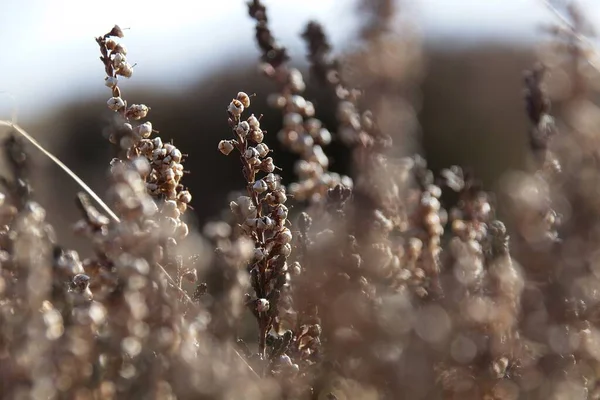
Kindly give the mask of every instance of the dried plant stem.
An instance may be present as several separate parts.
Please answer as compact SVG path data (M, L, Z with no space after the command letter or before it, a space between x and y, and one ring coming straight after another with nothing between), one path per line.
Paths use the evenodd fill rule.
M70 169L55 156L47 150L22 128L20 126L9 121L0 120L0 126L4 126L13 129L26 139L45 155L68 174L90 197L94 199L111 218L115 222L119 224L120 220L116 215L89 186Z

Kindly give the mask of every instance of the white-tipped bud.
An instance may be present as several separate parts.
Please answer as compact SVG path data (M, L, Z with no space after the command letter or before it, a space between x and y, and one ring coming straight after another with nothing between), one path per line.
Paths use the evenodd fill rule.
M164 202L162 209L163 214L169 217L176 218L177 220L180 216L180 212L177 205L177 202L173 200L168 200Z
M284 228L278 232L276 238L277 242L281 244L287 244L291 242L292 240L292 235L291 231L287 228Z
M280 254L285 257L289 257L292 251L292 248L290 244L288 243L287 243L281 247L280 250Z
M128 108L127 112L127 116L135 120L138 120L146 117L149 111L149 109L146 105L140 104L133 104Z
M125 103L122 98L118 97L111 97L107 102L108 107L113 111L118 111L124 107L125 107Z
M259 299L257 299L256 303L257 311L260 312L265 312L269 310L270 306L269 302L267 299L261 298Z
M281 204L280 204L276 207L275 212L276 217L283 220L287 218L288 214L288 209L285 205Z
M261 158L266 157L270 150L268 146L266 144L262 143L261 143L256 146L256 150L257 150L259 155Z
M118 82L118 78L116 77L106 77L105 80L105 85L110 88L117 86Z
M152 123L150 122L145 122L137 127L136 129L139 136L143 138L149 138L152 133Z
M192 198L192 197L189 191L185 190L183 191L182 191L177 195L177 199L181 202L188 204L191 202Z
M252 114L247 120L247 122L252 129L259 129L260 127L260 123L258 119Z
M265 181L261 179L262 180L257 180L253 185L253 190L257 193L262 193L268 190L268 186L266 182Z
M117 74L123 76L127 78L129 78L132 76L133 72L133 68L130 64L126 63L123 63L117 70Z
M221 153L225 155L228 155L233 151L234 147L232 141L228 140L221 140L219 143L218 148Z
M261 164L261 168L264 172L271 173L275 170L275 166L271 157L268 157L264 159Z
M172 150L170 154L173 161L177 163L181 162L182 158L182 154L180 150L176 148Z
M250 130L250 126L247 121L241 121L236 127L236 133L241 136L244 137L247 135Z
M259 157L259 153L255 148L251 147L249 147L244 153L244 157L248 160L253 158L257 158Z
M232 100L228 107L228 112L236 117L241 115L243 113L244 109L244 105L239 100L233 99L235 100Z
M250 105L250 97L247 93L243 92L239 92L236 97L238 101L240 101L245 108L248 108Z
M256 143L262 143L264 139L264 132L260 129L255 129L250 132L248 136L250 140Z
M127 61L125 56L123 54L119 53L116 53L113 59L113 66L118 69L119 68Z

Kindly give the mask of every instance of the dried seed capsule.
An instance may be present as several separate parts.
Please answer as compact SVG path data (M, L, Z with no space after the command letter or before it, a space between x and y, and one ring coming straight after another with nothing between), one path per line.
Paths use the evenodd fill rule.
M182 191L177 195L177 199L182 202L188 204L191 202L192 197L189 191L185 190L183 191Z
M260 129L256 129L249 132L248 138L252 141L259 144L263 142L264 138L264 132Z
M233 151L234 147L233 143L229 140L221 140L219 143L218 148L221 153L225 155L228 155Z
M290 230L287 228L283 228L282 230L277 233L276 240L277 242L282 244L286 244L290 243L292 239L292 235Z
M253 190L257 193L262 193L268 190L268 186L266 182L265 181L261 179L256 181L253 186Z
M261 298L259 299L257 299L256 303L257 311L260 312L265 312L269 310L270 306L269 302L267 299Z
M234 116L239 116L243 113L244 109L244 105L239 100L233 99L229 105L228 108L228 112Z
M238 101L240 101L245 108L248 108L250 105L250 97L247 93L243 92L239 92L236 97Z
M117 86L118 82L118 78L114 77L106 77L105 80L105 85L110 88Z
M107 102L108 107L113 111L118 111L124 107L125 107L125 102L119 97L111 97Z
M260 123L258 119L252 114L247 120L247 121L249 125L252 129L259 129L260 127Z
M133 72L133 67L129 64L127 63L123 63L117 70L117 74L123 76L127 78L129 78L131 77Z
M135 131L138 135L143 138L148 138L152 133L152 123L150 122L146 122L136 127Z
M147 116L149 109L146 105L140 104L132 104L128 109L126 115L128 115L126 116L135 120L138 120Z
M270 150L268 146L266 144L262 143L261 143L256 146L256 150L257 150L259 155L261 158L266 157Z

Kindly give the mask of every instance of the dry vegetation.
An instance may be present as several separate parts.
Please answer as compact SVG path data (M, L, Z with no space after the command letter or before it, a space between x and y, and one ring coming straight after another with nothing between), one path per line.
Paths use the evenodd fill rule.
M392 1L365 1L361 48L343 58L334 56L322 26L310 21L302 35L307 44L311 78L328 89L336 101L338 126L328 126L316 117L315 105L305 96L305 80L271 30L265 7L259 0L247 4L261 54L259 69L277 88L267 99L275 111L253 109L254 96L240 91L222 110L230 129L214 147L239 167L240 192L233 195L222 220L207 223L200 234L187 226L192 196L186 187L185 153L153 129L148 105L128 103L120 84L134 74L119 26L96 39L111 95L106 106L116 114L108 135L115 152L107 179L107 206L91 193L77 195L81 218L73 228L93 246L95 254L81 260L77 252L60 246L43 208L33 199L29 178L29 158L18 125L2 146L10 167L1 182L0 213L0 394L7 399L429 399L600 399L600 270L599 143L600 110L591 100L593 89L588 80L597 72L587 38L592 33L575 6L568 6L549 30L552 39L541 63L525 73L523 113L530 119L531 169L505 177L505 192L496 198L484 190L472 172L451 165L435 177L423 157L413 156L415 115L410 99L420 75L420 43L408 32L397 32ZM283 182L272 145L277 141L297 157L294 182ZM347 176L332 171L328 145L341 142L354 167ZM553 117L544 82L549 73L563 80L553 91L560 100L560 119ZM284 123L280 132L264 132L261 122L280 117ZM500 204L510 220L511 233L496 214ZM193 195L211 196L210 186Z

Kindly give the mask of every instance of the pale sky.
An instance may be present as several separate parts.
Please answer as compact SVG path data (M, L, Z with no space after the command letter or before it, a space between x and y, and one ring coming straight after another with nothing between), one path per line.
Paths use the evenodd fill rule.
M177 89L202 73L218 67L226 60L233 62L239 57L257 57L258 53L253 38L253 24L246 12L244 0L158 0L113 2L89 0L4 0L0 16L0 36L5 49L0 61L0 91L9 92L17 98L20 119L26 119L48 110L68 97L75 100L89 94L106 93L103 83L103 69L98 59L99 53L94 37L103 34L115 24L129 28L123 41L129 51L128 59L137 64L130 86L158 83ZM405 11L417 24L425 38L436 41L471 43L484 40L523 42L533 42L536 38L536 28L540 23L552 21L552 17L539 0L403 0ZM304 45L298 36L308 19L316 19L324 23L334 45L343 43L352 36L352 28L358 18L354 12L355 0L264 0L268 8L274 34L292 50L294 58L304 60ZM600 0L581 0L591 21L600 22ZM6 118L9 101L0 94L0 117Z

